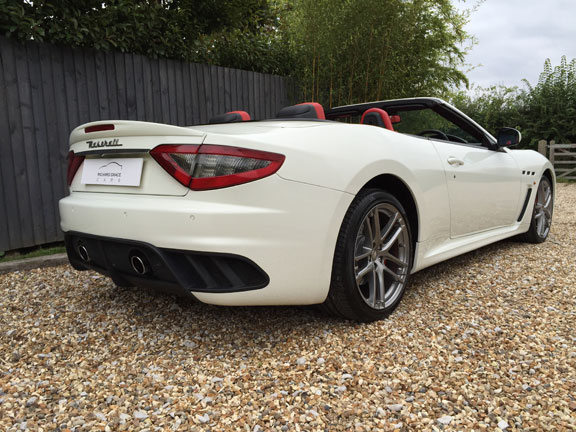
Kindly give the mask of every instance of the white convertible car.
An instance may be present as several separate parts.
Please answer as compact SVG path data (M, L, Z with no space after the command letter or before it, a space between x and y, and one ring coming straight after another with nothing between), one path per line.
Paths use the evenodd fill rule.
M324 111L316 102L283 108L275 119L251 122L248 113L237 111L218 116L208 125L185 127L130 121L101 121L80 126L71 133L68 173L71 194L60 201L61 223L71 264L78 270L91 269L106 275L120 286L147 286L187 295L213 305L288 305L321 304L332 313L352 320L369 321L383 318L398 305L412 273L465 252L515 235L535 244L548 238L552 216L555 179L553 167L545 157L533 151L508 149L520 141L519 131L504 127L496 138L450 104L435 98L416 98L349 105Z

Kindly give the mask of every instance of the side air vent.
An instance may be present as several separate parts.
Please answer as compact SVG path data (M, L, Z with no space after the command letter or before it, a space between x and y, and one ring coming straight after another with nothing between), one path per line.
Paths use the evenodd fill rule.
M528 206L529 201L531 196L532 191L531 187L530 189L528 189L524 203L521 211L519 216L517 220L517 222L520 222L523 218L525 213Z

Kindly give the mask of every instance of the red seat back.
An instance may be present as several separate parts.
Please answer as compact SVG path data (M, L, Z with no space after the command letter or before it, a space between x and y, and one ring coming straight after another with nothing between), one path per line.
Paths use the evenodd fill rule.
M251 120L250 115L245 111L232 111L224 114L219 115L210 119L209 124L229 123L247 121Z
M282 108L278 113L276 117L279 118L287 118L320 119L325 120L325 115L324 110L321 104L314 102L308 102Z
M391 119L387 112L381 109L377 108L372 108L365 111L362 116L360 123L382 127L394 131Z

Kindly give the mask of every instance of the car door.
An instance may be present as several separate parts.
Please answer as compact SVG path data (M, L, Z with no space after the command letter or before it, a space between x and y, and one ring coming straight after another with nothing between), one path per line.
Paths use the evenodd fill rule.
M449 195L451 226L451 237L454 238L506 226L512 225L518 216L521 185L521 176L517 163L507 149L498 151L489 149L485 147L430 139L442 160L445 171Z

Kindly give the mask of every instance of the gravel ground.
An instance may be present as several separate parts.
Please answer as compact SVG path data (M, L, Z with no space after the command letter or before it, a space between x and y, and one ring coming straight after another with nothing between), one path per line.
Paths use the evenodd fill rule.
M287 430L349 431L392 430L576 430L576 272L576 185L559 184L551 238L542 245L501 242L418 273L398 310L387 320L370 324L356 324L327 318L313 308L297 307L269 308L225 308L196 304L149 292L116 289L109 280L90 272L77 272L66 266L0 275L0 431L41 430L79 431L108 430L250 431Z

